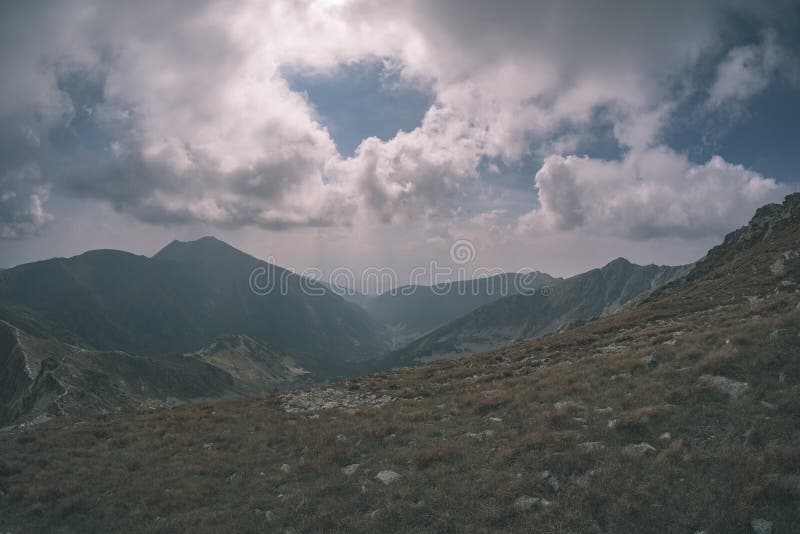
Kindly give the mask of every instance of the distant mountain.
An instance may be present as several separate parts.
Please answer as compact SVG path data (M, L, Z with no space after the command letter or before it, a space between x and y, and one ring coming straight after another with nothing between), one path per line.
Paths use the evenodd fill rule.
M46 323L45 334L100 350L116 350L159 357L165 354L197 351L221 336L232 334L244 335L268 344L273 350L293 356L303 365L325 373L338 373L352 360L373 358L383 351L380 326L361 308L343 299L324 287L248 255L214 238L208 237L190 242L173 242L151 258L113 250L92 251L72 258L59 258L24 265L0 272L0 318L26 330ZM258 294L250 288L250 276L257 269L279 282L269 294Z
M496 300L412 342L406 346L388 355L384 361L386 367L411 364L415 362L460 357L497 347L513 341L537 337L575 323L598 317L616 311L633 298L687 274L692 266L669 267L665 266L639 266L619 257L603 267L554 283L548 292L538 292L533 295L513 295Z
M394 341L409 340L420 336L484 305L510 295L514 295L524 291L535 291L545 287L551 288L562 280L540 272L525 273L509 273L463 281L445 283L434 286L404 286L366 300L362 305L376 320L387 326L394 335Z

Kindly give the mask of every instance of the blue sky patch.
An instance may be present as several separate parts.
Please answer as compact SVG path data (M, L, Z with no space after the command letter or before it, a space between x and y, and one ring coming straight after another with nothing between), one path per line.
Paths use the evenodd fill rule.
M381 60L342 65L332 74L322 74L297 70L284 73L293 91L306 93L322 122L328 129L341 155L345 157L352 156L359 143L367 137L375 136L386 142L394 137L399 130L410 131L419 126L426 112L433 102L431 95L403 81L396 72L386 66Z

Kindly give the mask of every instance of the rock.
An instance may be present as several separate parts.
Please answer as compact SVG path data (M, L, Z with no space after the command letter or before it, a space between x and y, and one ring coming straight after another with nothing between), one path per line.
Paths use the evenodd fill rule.
M347 436L346 436L342 434L338 434L336 437L336 441L341 443L342 442L347 442L348 440Z
M375 478L381 481L384 485L388 485L393 483L400 479L401 475L393 471L389 470L383 470L378 473Z
M577 447L587 453L596 451L604 449L606 447L602 442L596 441L594 442L588 442L578 443Z
M348 476L355 474L358 470L360 466L360 464L351 464L341 469L342 473Z
M285 473L289 473L291 469L289 465L284 463L280 466L280 470Z
M648 368L655 368L659 366L660 362L656 356L656 353L651 353L651 354L643 358L642 361Z
M776 329L771 332L768 336L768 340L771 341L775 341L779 339L783 334L784 332L788 332L790 330L788 329Z
M750 386L747 382L742 382L730 379L722 376L710 375L701 375L698 381L715 386L723 393L735 398L739 397L749 390Z
M752 529L755 534L772 534L773 523L765 519L759 518L754 518L750 523Z
M658 438L661 440L668 441L666 440L671 440L672 436L670 432L665 432Z
M476 439L480 441L484 441L494 436L494 430L485 430L477 433L471 432L466 433L465 436Z
M503 419L499 417L489 417L489 421L496 423L500 423L503 422Z
M532 497L525 495L519 497L514 501L513 506L516 509L525 511L530 509L536 505L548 506L552 504L552 502L544 498Z
M537 500L529 496L524 495L519 497L514 501L513 506L514 508L522 510L528 510L536 504Z
M779 258L770 265L770 270L774 275L779 276L784 275L786 270L785 265L783 258Z
M268 511L264 511L258 508L255 509L255 514L259 516L263 516L266 521L272 521L273 519L273 515L272 511L266 510Z
M613 344L600 348L600 351L605 354L623 353L629 351L629 346L622 344Z
M623 453L629 456L633 456L640 457L650 453L654 453L656 450L654 447L644 442L641 443L628 445L623 448Z
M611 429L615 429L618 423L618 420L616 419L610 419L607 424L607 428Z

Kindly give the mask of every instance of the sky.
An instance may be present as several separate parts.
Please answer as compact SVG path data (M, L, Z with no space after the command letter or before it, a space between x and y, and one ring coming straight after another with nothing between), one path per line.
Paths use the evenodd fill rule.
M535 269L566 277L623 256L637 263L684 264L699 258L730 231L746 223L756 208L800 189L800 3L787 1L650 1L296 0L252 1L172 0L129 2L64 0L0 4L0 268L103 247L151 255L169 242L214 235L254 255L299 270L394 268L401 278L434 262L463 269L467 277L476 269ZM454 244L467 242L471 251L466 261L452 257Z

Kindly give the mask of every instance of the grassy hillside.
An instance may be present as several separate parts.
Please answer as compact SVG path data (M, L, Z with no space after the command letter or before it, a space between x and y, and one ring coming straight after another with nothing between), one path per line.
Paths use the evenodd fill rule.
M632 308L570 330L467 358L364 377L323 388L227 402L196 404L126 416L57 419L32 428L13 428L0 433L0 531L240 532L285 531L398 532L704 532L747 533L771 523L774 532L795 532L800 522L800 298L797 283L800 278L800 194L785 203L780 217L733 235L701 264L702 271L689 282L678 282Z

